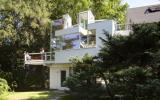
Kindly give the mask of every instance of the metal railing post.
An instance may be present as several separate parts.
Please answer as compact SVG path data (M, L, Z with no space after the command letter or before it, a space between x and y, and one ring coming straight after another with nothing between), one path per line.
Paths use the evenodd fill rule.
M50 62L52 58L51 59L52 55L52 53L50 52L49 56L50 54Z
M47 53L45 51L44 55L45 53L45 59L44 59L46 62L47 58Z
M24 61L27 61L26 57L26 53L24 53Z

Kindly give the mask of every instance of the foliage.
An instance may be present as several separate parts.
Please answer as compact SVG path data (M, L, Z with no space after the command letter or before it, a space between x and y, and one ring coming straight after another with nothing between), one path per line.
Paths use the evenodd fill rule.
M4 93L8 92L9 88L7 81L4 79L0 78L0 95L2 95Z
M104 46L98 56L100 61L104 61L102 65L100 66L105 69L106 69L110 67L119 67L117 68L132 66L132 65L144 67L151 66L156 66L154 62L158 60L159 59L155 60L158 56L159 49L160 31L159 32L160 27L159 23L155 23L151 24L147 24L135 25L133 27L133 32L128 36L115 36L113 37L107 34L106 35L106 40L102 39L103 43L104 41Z
M66 83L66 84L70 89L72 91L72 95L76 96L77 97L81 99L79 100L84 100L84 99L88 100L88 99L90 100L97 99L102 95L104 94L104 90L102 85L96 82L96 80L98 77L96 74L96 70L94 66L94 64L93 57L90 56L86 54L82 59L74 58L71 60L73 65L73 74L67 79L65 83Z
M0 53L1 51L0 60L0 66L3 73L10 73L12 74L10 78L6 77L5 78L8 82L11 87L13 85L11 84L16 82L18 84L18 88L22 88L26 87L27 83L27 82L24 81L29 77L26 77L26 71L23 63L24 61L24 51L35 52L39 52L40 48L45 48L45 49L49 48L49 37L50 29L49 31L50 25L50 10L51 4L50 6L49 0L38 0L34 1L30 0L19 0L21 1L13 0L0 0L0 25L0 35L1 33L0 42ZM8 75L3 74L3 75L8 76ZM44 74L39 74L42 75Z
M11 85L11 84L13 81L13 74L10 72L8 72L0 71L0 78L5 79L9 85L10 87Z
M90 9L92 10L94 14L96 19L113 19L117 21L118 21L118 23L124 24L125 20L126 11L128 7L128 5L126 4L122 4L122 0L54 0L53 2L52 9L53 7L52 12L55 12L51 14L51 18L54 19L61 18L61 14L62 15L66 13L69 13L71 16L73 20L73 23L75 23L77 22L76 17L77 17L77 13Z
M31 89L41 89L46 88L45 85L45 84L47 80L49 75L48 74L48 68L47 68L44 66L34 66L30 67L31 66L27 67L26 68L26 72L25 77L23 81L25 84L26 88ZM38 78L37 76L38 74Z
M95 15L97 19L112 19L116 21L121 24L124 24L125 22L126 10L127 12L128 5L127 3L123 4L122 1L123 0L90 0L92 1L92 5L91 7L93 11L93 12Z
M69 13L73 19L73 23L76 23L77 15L80 11L91 9L96 16L96 19L105 18L110 19L114 19L120 22L121 24L124 20L124 16L126 12L127 6L126 4L120 4L121 0L104 0L100 1L90 0L33 0L0 0L0 35L1 33L0 40L0 53L1 51L0 60L0 69L1 69L3 73L7 73L8 74L3 74L5 79L7 80L10 86L11 86L13 82L15 83L16 82L18 86L17 88L29 86L40 83L42 84L39 80L45 80L41 78L43 77L44 79L43 73L44 73L49 70L45 69L44 71L45 72L41 71L40 70L42 77L36 78L37 80L33 80L35 79L31 77L33 74L32 72L30 73L26 71L30 71L25 69L23 57L24 51L31 52L39 52L40 48L45 48L45 51L49 51L49 47L50 41L49 42L51 28L50 30L50 27L51 21L56 19L61 18L62 14ZM37 70L34 76L39 73Z
M160 23L151 23L149 24L133 25L133 30L129 36L122 36L120 35L112 36L106 32L106 39L101 38L104 44L98 56L89 58L85 56L85 57L81 59L72 59L73 67L74 71L72 76L68 78L67 82L67 86L71 89L72 92L78 92L81 97L83 94L85 100L91 99L95 98L93 93L97 93L96 97L102 97L109 96L110 99L122 98L126 100L160 100L159 92L160 94L160 72L159 68L160 54L159 52L160 48ZM97 83L97 78L101 78L104 83L103 88L101 82ZM87 97L84 95L87 91L91 97ZM102 87L100 90L99 92L99 86ZM89 91L93 88L92 92ZM97 89L97 87L95 87L99 85Z
M105 79L109 80L109 82L108 87L112 89L109 89L113 96L114 95L119 94L123 94L124 96L129 97L133 99L136 99L140 97L146 99L147 97L156 99L160 97L156 94L158 94L160 90L159 89L159 85L157 85L157 89L156 93L151 90L150 86L152 87L153 83L149 82L157 80L155 84L157 84L159 80L159 53L160 41L160 23L153 23L149 24L133 25L133 32L128 36L113 36L113 37L108 34L106 34L107 39L106 40L102 39L103 43L104 41L104 46L101 50L98 56L98 66L100 67L101 71L105 77L102 79L106 80ZM142 94L146 92L150 93L150 95ZM148 88L148 91L142 91L146 88ZM141 94L136 94L140 92L141 90ZM142 86L141 88L138 86ZM132 66L131 68L129 67ZM139 66L137 67L134 66Z
M62 100L79 100L81 98L78 98L72 95L67 95L63 96L59 99Z
M53 6L52 4L52 10L51 17L52 19L56 19L61 18L63 14L69 13L72 18L74 24L75 23L77 22L77 13L81 12L82 11L88 10L90 8L91 2L90 0L53 0L52 2Z

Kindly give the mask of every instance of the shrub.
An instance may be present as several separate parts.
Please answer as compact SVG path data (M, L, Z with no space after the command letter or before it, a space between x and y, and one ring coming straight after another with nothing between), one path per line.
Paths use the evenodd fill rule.
M98 83L97 82L98 75L96 74L96 70L94 66L93 57L88 55L87 53L82 59L78 59L76 58L71 60L73 65L73 74L69 77L67 79L65 82L65 83L68 87L69 88L70 88L72 96L74 96L80 99L81 100L99 100L100 97L104 95L105 92L106 94L104 87L103 88L102 84Z
M0 79L0 95L1 95L6 92L8 92L9 88L10 89L6 80L1 78Z
M123 95L124 98L128 100L137 100L135 99L142 100L160 100L160 95L159 97L160 91L160 80L153 76L153 73L152 68L148 68L134 67L130 67L128 68L119 70L113 73L109 76L110 82L110 86L115 95Z
M0 78L1 78L5 79L8 83L8 84L10 87L13 81L13 73L11 72L5 72L0 70Z

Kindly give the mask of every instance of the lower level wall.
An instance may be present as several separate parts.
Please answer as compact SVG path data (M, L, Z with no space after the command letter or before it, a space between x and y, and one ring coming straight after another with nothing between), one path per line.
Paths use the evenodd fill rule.
M66 71L66 77L70 76L69 75L69 67L65 66L67 67L63 66L61 68L60 64L59 66L55 67L57 66L52 67L51 65L50 68L50 89L66 90L68 90L68 88L64 87L61 86L61 71Z

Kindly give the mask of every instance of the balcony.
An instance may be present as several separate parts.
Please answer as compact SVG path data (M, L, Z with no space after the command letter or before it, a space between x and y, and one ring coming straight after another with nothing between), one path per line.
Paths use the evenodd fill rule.
M49 52L46 52L42 53L24 53L24 57L25 61L24 63L27 65L44 65L44 66L48 64L54 63L53 53Z
M77 33L81 33L85 35L88 34L89 34L87 29L86 29L79 25L75 25L71 27L66 29L56 30L55 32L55 36L61 36L69 34Z
M130 24L119 24L115 25L116 30L114 34L115 35L125 35L123 36L129 35L129 34L132 30L132 25Z

